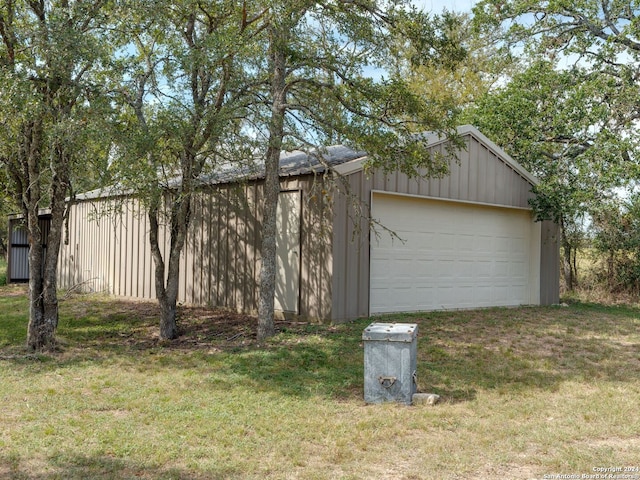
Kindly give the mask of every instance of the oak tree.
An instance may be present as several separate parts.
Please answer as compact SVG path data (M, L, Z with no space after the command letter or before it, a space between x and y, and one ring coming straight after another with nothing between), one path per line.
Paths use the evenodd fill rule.
M57 268L66 205L65 197L73 192L73 183L87 150L93 148L93 134L109 106L103 94L100 73L110 57L109 42L105 30L110 4L108 0L89 2L62 0L6 0L0 6L0 160L6 169L14 199L25 220L29 238L29 319L27 345L33 350L54 346L58 321ZM51 218L46 251L42 245L43 234L38 216L41 208L48 208Z

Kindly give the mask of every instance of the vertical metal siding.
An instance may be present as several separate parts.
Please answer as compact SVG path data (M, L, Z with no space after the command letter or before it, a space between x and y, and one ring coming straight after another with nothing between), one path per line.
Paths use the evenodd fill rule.
M559 300L560 270L559 267L560 263L559 252L559 225L551 221L543 221L541 227L540 290L540 301L541 305L548 305L557 304Z
M9 224L8 261L8 282L17 281L23 281L28 280L29 276L28 260L29 248L28 233L25 227L21 225L19 219L10 219Z
M225 307L247 312L257 311L260 237L260 223L262 216L262 183L245 184L204 189L194 197L193 215L181 261L179 302ZM143 298L155 298L154 264L149 243L149 225L145 209L136 199L101 199L79 202L71 206L69 236L69 243L61 247L59 275L60 287L67 288L85 282L84 289L105 290L117 296ZM317 319L331 318L331 307L329 303L332 259L330 249L331 219L328 206L322 200L316 205L309 198L309 191L314 188L314 179L311 177L282 181L282 190L300 189L303 193L301 236L301 281L300 316ZM167 220L162 218L159 239L165 262L169 249L169 240Z
M341 321L367 315L369 303L369 228L368 217L370 209L369 194L374 185L385 188L396 188L397 176L393 175L388 176L376 175L369 177L362 172L358 172L348 177L348 193L361 201L362 215L358 215L357 208L344 192L337 194L334 207L333 257L332 308L332 320Z
M190 236L190 249L193 253L193 260L191 266L192 285L190 289L192 294L190 303L201 305L203 294L202 281L203 259L202 253L203 247L202 243L204 239L203 224L203 218L204 212L202 195L199 194L195 196L193 204L192 233Z
M466 137L465 142L466 150L461 151L458 158L459 162L457 166L459 180L458 183L458 195L459 199L468 201L470 197L470 154L469 149L470 139Z
M8 282L17 281L25 281L29 279L29 246L28 233L26 227L21 224L21 219L10 219L8 229L8 258L7 278Z
M301 311L306 311L308 316L312 318L329 319L331 310L331 294L332 262L331 248L332 220L330 205L332 198L328 191L324 178L313 178L307 189L310 195L303 197L302 208L303 216L301 233L302 237L301 254L302 261L301 270Z
M12 251L9 275L9 281L21 281L29 279L29 248L13 248Z
M19 217L10 219L8 225L8 246L7 259L8 261L7 278L8 283L29 281L29 233L23 219ZM42 214L39 218L38 222L41 233L41 240L43 248L43 261L46 256L46 250L48 242L51 222L50 215ZM45 266L43 262L43 270Z

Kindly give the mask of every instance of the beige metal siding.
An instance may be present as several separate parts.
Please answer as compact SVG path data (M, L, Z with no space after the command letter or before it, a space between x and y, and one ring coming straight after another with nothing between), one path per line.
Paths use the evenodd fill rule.
M386 186L386 179L380 175L371 177L359 172L348 177L348 187L351 198L343 193L337 193L334 205L335 216L332 246L333 254L332 297L332 321L342 321L368 315L369 301L369 225L370 193L374 185ZM355 205L352 199L361 199L361 205ZM362 212L357 211L359 207L363 208Z
M487 146L471 135L466 135L466 149L458 152L456 160L451 161L449 174L441 178L411 179L401 173L383 174L379 172L369 174L358 170L348 176L349 195L360 200L363 209L368 212L371 207L371 191L375 190L493 205L523 208L529 208L528 200L533 197L530 182L510 165L504 162ZM333 254L334 258L332 292L333 301L332 318L337 322L368 315L369 301L369 225L355 225L352 219L354 209L345 191L336 195L334 209L335 215L333 241ZM446 154L445 144L438 144L431 147L434 154Z
M543 221L541 224L541 253L540 276L540 301L541 305L548 305L557 304L559 300L560 270L559 267L560 263L559 254L559 225L551 221Z
M246 312L257 311L260 258L260 224L262 216L262 183L251 183L244 185L225 185L200 191L194 198L192 218L181 260L179 301L191 304L218 306ZM144 209L137 200L131 198L84 201L72 205L69 220L69 242L62 245L59 267L60 288L79 286L86 291L104 291L117 296L150 299L155 298L154 264L149 244L149 221ZM310 176L282 181L282 190L302 190L300 315L315 319L331 318L330 285L332 262L330 246L331 218L320 178ZM170 238L165 224L159 233L161 248L166 262Z

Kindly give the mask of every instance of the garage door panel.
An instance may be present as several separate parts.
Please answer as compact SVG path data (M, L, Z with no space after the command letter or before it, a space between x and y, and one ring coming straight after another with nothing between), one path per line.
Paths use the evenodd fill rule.
M493 245L491 236L486 235L479 235L475 237L476 243L475 253L483 254L492 253L493 249Z
M460 234L456 239L456 247L459 253L467 252L471 253L475 251L475 243L476 243L474 235L468 235Z
M495 268L494 271L494 277L498 282L503 281L508 281L510 274L510 265L507 261L503 260L499 260L494 263Z
M456 238L455 234L446 234L442 233L437 235L437 240L436 245L437 249L443 252L450 252L452 253L456 251Z
M370 310L372 314L399 311L415 311L448 308L468 308L499 305L515 305L531 303L530 264L528 256L531 249L532 223L528 211L504 209L392 195L374 194L372 208L373 217L402 238L402 242L385 232L378 239L372 233L371 254Z

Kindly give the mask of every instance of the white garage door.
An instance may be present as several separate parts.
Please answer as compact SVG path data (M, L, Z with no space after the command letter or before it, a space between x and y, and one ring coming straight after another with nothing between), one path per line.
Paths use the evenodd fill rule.
M539 265L539 225L532 223L529 211L374 193L372 200L372 217L398 236L394 237L378 228L371 234L370 313L417 311L531 304L539 302Z

